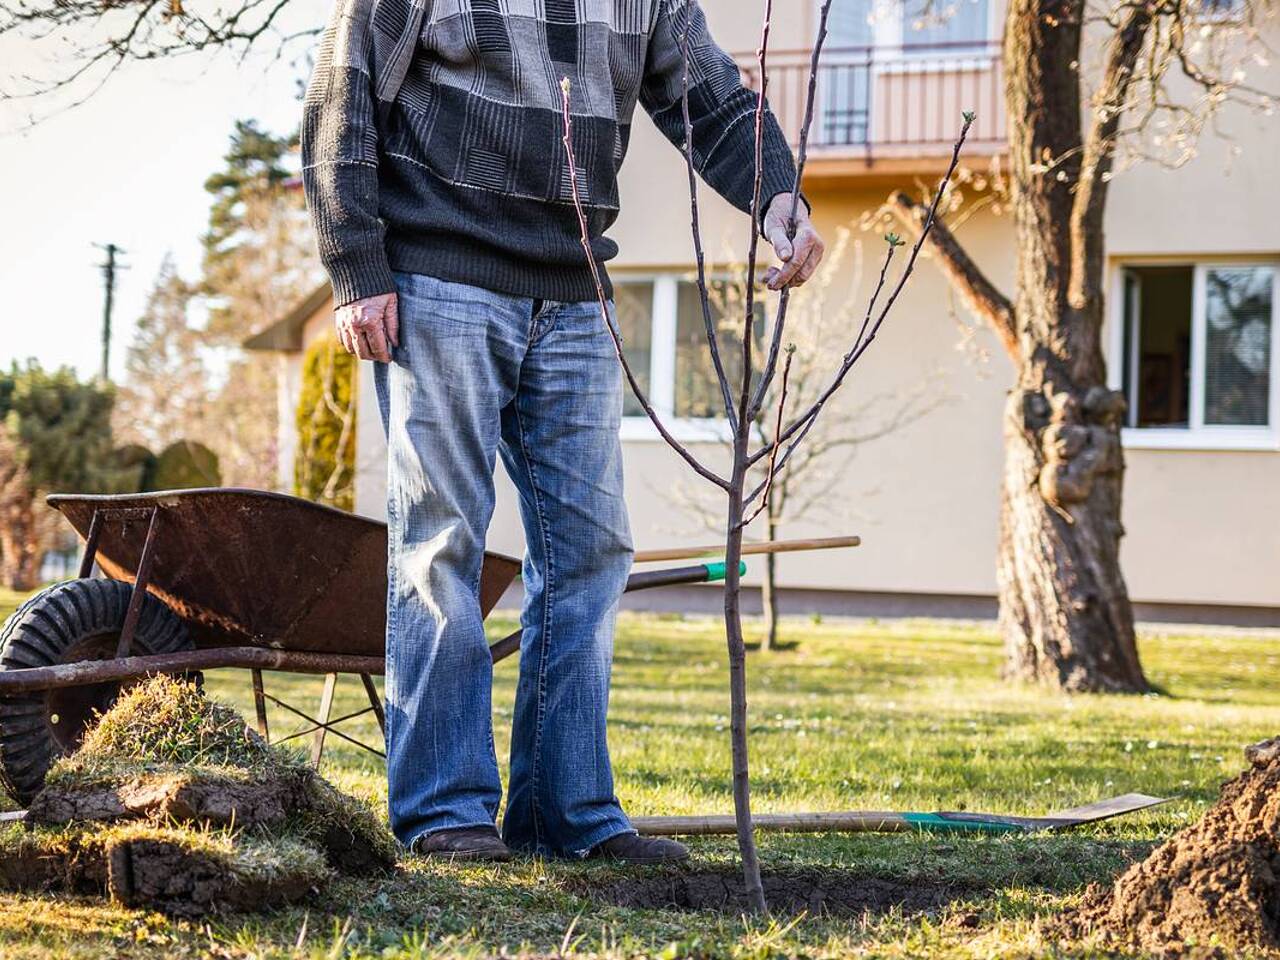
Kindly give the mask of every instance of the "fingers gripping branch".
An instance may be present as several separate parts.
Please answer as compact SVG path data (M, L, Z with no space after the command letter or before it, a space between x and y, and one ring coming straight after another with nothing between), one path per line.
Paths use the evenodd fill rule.
M580 241L586 255L594 283L603 321L613 341L616 353L632 392L664 441L700 476L727 491L730 483L699 462L688 449L673 437L656 413L640 385L626 357L620 335L609 317L608 303L598 265L591 247L589 230L578 186L576 160L572 145L572 124L570 108L570 81L566 76L561 83L562 96L563 142L567 161L573 201L580 227Z

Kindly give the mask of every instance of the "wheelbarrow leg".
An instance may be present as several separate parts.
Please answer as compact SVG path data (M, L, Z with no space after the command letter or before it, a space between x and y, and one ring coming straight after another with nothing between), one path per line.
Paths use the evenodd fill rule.
M385 713L382 702L371 675L366 673L360 674L362 682L381 731L385 738Z
M124 658L130 654L133 637L147 590L151 568L155 556L154 545L157 532L160 512L159 507L154 507L151 512L146 536L139 561L130 600L119 638L116 653L116 658Z
M92 574L96 559L98 542L102 523L101 513L95 510L91 520L85 543L84 551L79 570L79 579L88 579Z
M266 700L262 672L259 668L251 670L258 732L265 741L270 743L270 738L266 706Z
M337 673L326 673L318 718L318 726L314 735L311 760L313 768L318 770L323 756L327 726L331 715L333 699L338 675Z

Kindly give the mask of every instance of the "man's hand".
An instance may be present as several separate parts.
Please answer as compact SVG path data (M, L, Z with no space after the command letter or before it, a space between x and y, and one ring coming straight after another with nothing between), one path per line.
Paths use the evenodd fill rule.
M771 290L780 290L786 287L799 287L809 280L816 271L825 253L825 245L810 220L808 208L802 200L796 204L796 230L794 238L788 238L788 222L792 206L792 194L780 193L773 198L765 216L763 229L766 237L783 263L783 267L771 267L765 276L765 282Z
M389 362L391 358L391 348L399 346L398 302L396 293L387 293L352 302L335 309L335 322L338 336L346 350L362 359Z

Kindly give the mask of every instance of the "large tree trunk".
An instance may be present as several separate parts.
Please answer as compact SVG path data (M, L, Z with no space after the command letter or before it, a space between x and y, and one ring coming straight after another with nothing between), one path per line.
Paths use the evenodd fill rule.
M1118 561L1124 464L1119 434L1124 397L1108 389L1101 340L1104 280L1100 196L1087 245L1074 238L1082 211L1076 203L1088 162L1083 144L1078 71L1083 0L1011 0L1005 32L1006 97L1010 128L1010 163L1017 242L1017 295L1014 303L1017 381L1007 404L1004 427L1005 457L998 573L1001 630L1007 647L1008 676L1049 683L1071 691L1142 691L1148 688L1137 657L1131 607Z
M1136 650L1132 612L1119 562L1120 514L1123 462L1117 426L1121 406L1106 388L1095 384L1085 391L1059 384L1061 392L1048 395L1035 389L1016 389L1010 396L1005 415L1005 455L998 568L1001 631L1007 648L1006 674L1012 678L1049 683L1070 691L1141 691L1147 688ZM1034 379L1036 371L1026 370L1022 380Z

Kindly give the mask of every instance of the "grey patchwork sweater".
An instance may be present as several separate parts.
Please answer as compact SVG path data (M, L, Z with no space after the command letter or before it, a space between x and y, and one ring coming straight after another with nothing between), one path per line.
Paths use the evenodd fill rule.
M565 301L592 300L596 294L583 251L562 143L561 78L570 78L573 141L595 257L602 262L615 256L618 247L604 236L618 214L617 173L626 152L634 107L639 101L670 141L683 144L681 41L686 27L690 30L690 101L695 165L706 182L739 209L749 210L753 189L755 96L743 87L736 63L713 42L697 0L336 0L306 95L302 133L304 185L324 265L331 277L337 304L395 290L391 270L421 273L522 296ZM795 171L789 146L770 113L764 143L763 203L794 186Z

